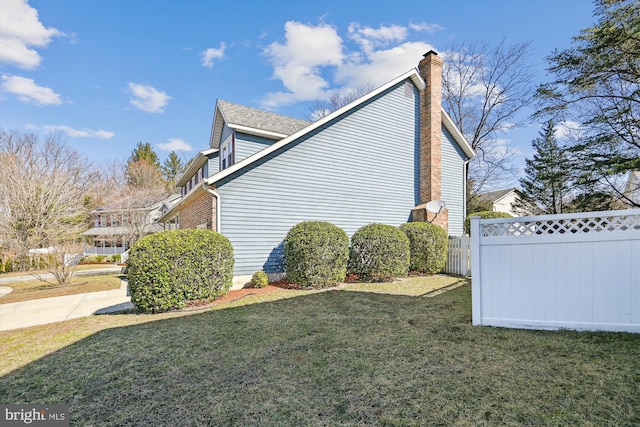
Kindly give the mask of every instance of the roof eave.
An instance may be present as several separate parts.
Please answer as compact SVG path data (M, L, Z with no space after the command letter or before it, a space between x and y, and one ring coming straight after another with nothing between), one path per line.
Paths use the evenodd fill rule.
M475 157L475 152L464 136L453 122L451 118L446 111L442 107L442 122L447 130L449 131L465 154L470 159Z
M322 126L338 117L346 112L371 99L409 77L417 88L421 90L427 86L418 71L414 68L372 91L313 123L306 127L288 136L258 152L206 179L206 182L210 185L232 174L257 160L268 155L304 135ZM465 137L462 137L463 142Z

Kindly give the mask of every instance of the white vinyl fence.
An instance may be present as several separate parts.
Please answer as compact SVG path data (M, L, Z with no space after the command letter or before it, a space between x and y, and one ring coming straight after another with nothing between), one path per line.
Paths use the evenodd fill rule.
M469 236L464 235L462 236L449 236L448 245L447 261L444 268L443 272L456 275L467 276L470 274L470 240Z
M471 249L473 324L522 328L596 330L640 332L640 209L629 210L484 220L477 217L471 219Z

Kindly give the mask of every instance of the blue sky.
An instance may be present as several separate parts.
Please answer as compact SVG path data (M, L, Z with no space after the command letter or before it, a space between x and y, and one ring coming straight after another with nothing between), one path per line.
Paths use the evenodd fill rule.
M593 25L593 4L590 0L436 1L351 1L345 0L299 1L39 0L0 0L0 127L8 131L34 132L43 135L56 130L63 132L68 144L93 160L125 159L139 141L150 142L163 160L173 148L184 160L207 148L216 98L303 118L312 103L332 91L352 88L367 83L381 84L416 66L423 53L432 48L441 52L453 41L499 42L505 36L508 42L532 41L533 53L532 62L540 83L545 80L546 57L556 48L566 48L579 30ZM506 136L522 150L518 162L531 153L530 141L538 135L537 123L523 129L510 131Z

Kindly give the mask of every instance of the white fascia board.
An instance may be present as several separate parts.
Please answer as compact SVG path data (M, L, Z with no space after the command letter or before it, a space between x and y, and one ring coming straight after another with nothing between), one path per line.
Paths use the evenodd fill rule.
M287 137L289 135L280 133L260 129L229 123L226 124L230 128L243 133L252 135L257 136L280 140Z
M171 219L176 216L179 212L180 208L188 201L204 190L203 190L201 185L196 185L192 190L183 197L166 212L160 217L157 220L158 223L167 221Z
M474 157L475 153L473 149L464 136L461 132L453 122L451 118L443 108L442 111L442 121L446 128L452 135L460 147L463 151L468 157L470 159Z
M208 159L209 155L219 151L218 149L211 148L209 149L200 151L189 165L178 181L176 182L176 186L179 187L184 185L202 165L204 165Z
M305 135L319 128L343 114L373 98L383 92L408 78L421 90L427 86L424 81L420 76L416 68L414 68L343 107L320 119L306 127L273 144L235 164L217 173L206 180L207 184L211 185L224 178L274 152Z

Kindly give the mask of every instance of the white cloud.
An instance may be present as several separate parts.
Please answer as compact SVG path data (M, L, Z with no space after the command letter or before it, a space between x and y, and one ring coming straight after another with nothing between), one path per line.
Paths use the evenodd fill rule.
M420 23L410 23L409 28L414 31L425 32L426 32L432 35L433 34L438 31L443 29L445 28L438 24L430 24L423 22Z
M346 62L337 70L336 77L336 81L351 87L357 87L371 83L376 87L416 67L423 54L435 48L429 44L422 42L406 42L402 44L389 49L373 51L367 55L363 61L356 61Z
M40 22L37 10L29 6L26 0L3 0L0 16L0 62L12 64L25 69L34 69L40 65L42 58L33 47L45 48L54 36L60 36L65 34L54 28L47 28Z
M427 31L427 24L412 24L408 27L399 25L382 26L374 28L351 22L348 28L348 37L354 49L348 50L343 39L334 27L324 23L313 25L290 21L285 24L285 41L272 43L263 51L274 69L273 77L282 82L285 90L268 94L262 101L263 108L271 108L303 101L312 101L326 98L337 91L352 91L367 85L378 86L417 66L423 54L435 48L429 44L419 41L407 41L408 29Z
M188 143L181 139L177 138L168 138L167 143L157 145L158 148L163 151L189 151L194 150Z
M341 38L334 27L321 23L316 26L303 24L299 22L290 21L285 24L285 43L274 42L266 48L265 52L274 68L273 77L280 80L288 91L284 92L269 93L263 103L266 107L273 107L302 101L313 100L322 97L329 84L321 75L321 67L339 66L343 60L343 46Z
M561 139L572 139L579 138L583 135L584 131L581 124L577 122L573 121L563 121L556 126L555 133L556 138Z
M18 100L25 103L33 103L40 106L53 105L58 105L62 103L60 95L56 93L50 88L37 85L33 79L26 78L19 76L2 75L2 89L17 96Z
M371 54L376 47L385 47L394 42L399 42L405 40L407 36L407 28L403 26L393 25L385 27L381 26L377 29L369 27L363 27L357 23L351 23L348 28L349 36L352 39L359 45L360 45L365 54Z
M209 48L202 52L202 65L209 68L213 68L213 59L222 59L224 56L224 52L227 45L223 42L220 44L220 48L217 49L213 48Z
M164 91L160 91L149 85L144 85L130 82L128 86L134 98L130 98L130 103L140 110L151 113L162 113L168 102L171 97L167 95Z
M105 139L109 139L115 136L114 132L102 130L93 130L85 128L83 129L76 129L66 125L46 125L42 127L48 131L61 131L65 133L70 137L74 138L77 137L92 138Z

